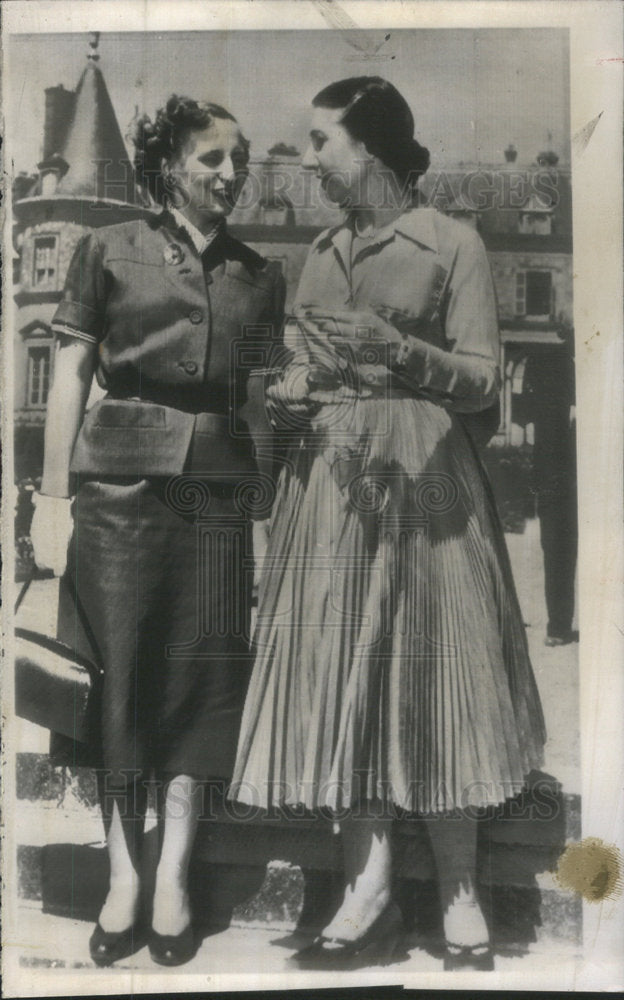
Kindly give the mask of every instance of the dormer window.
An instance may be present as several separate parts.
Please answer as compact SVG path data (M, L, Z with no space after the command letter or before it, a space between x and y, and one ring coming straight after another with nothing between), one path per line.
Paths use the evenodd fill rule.
M54 195L60 180L68 170L68 164L65 159L57 153L55 153L38 164L38 168L40 173L40 194L44 197L50 197Z
M545 210L540 212L538 211L520 212L518 232L524 234L549 235L552 233L552 211Z
M49 171L42 174L41 183L41 195L44 197L49 197L55 193L58 182L58 174L54 171Z
M290 201L285 195L277 194L261 201L261 217L263 225L286 226L295 226L295 216L294 207Z
M552 234L553 204L550 198L533 193L528 197L519 214L518 225L518 232L522 234L547 235Z
M50 288L55 287L57 275L57 236L46 235L35 237L33 263L33 286L40 288Z

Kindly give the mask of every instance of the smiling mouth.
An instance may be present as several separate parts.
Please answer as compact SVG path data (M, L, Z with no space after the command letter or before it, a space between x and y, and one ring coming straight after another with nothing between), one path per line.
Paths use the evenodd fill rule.
M211 189L211 196L218 202L229 207L233 207L234 203L233 192L228 189Z

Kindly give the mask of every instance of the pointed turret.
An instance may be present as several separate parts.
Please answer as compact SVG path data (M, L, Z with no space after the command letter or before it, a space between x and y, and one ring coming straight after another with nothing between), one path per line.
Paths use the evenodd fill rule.
M87 57L88 61L77 86L73 114L61 152L62 157L70 166L57 187L57 195L84 196L130 200L127 194L124 198L124 185L130 181L128 194L133 194L132 169L102 72L98 64L97 37L90 44L91 50Z
M46 94L46 120L44 142L44 158L38 166L39 174L33 189L14 205L16 217L26 223L44 213L48 220L57 218L87 226L98 226L118 220L112 217L122 212L124 220L144 213L143 202L137 190L132 167L102 72L98 65L98 51L99 33L93 33L85 67L75 92L56 93L60 88L51 88L55 93Z

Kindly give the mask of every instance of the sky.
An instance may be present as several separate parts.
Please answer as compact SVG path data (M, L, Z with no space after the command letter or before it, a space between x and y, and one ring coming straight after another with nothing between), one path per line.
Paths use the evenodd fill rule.
M137 108L152 115L172 91L223 104L236 116L252 144L252 158L262 158L278 140L304 150L311 98L328 83L349 76L378 74L392 81L409 101L416 123L416 137L431 150L433 168L475 162L494 164L503 161L503 149L512 141L518 150L517 166L532 164L538 152L550 146L559 154L562 165L569 163L569 75L567 30L557 29L395 29L386 42L383 31L370 31L371 50L380 45L375 57L366 59L342 31L102 33L99 44L100 63L123 135ZM84 68L90 35L82 34L12 35L9 46L10 64L8 87L14 125L11 146L15 170L33 170L41 154L45 87L61 84L73 90Z

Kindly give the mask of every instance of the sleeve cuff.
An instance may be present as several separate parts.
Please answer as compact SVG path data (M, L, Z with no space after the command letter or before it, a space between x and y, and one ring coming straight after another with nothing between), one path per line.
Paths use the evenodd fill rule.
M268 367L266 368L259 368L250 370L248 377L260 377L273 379L283 375L283 367Z
M52 327L70 335L79 336L97 343L100 323L99 317L96 311L86 304L69 299L63 299L59 304L52 321Z
M63 334L93 344L97 344L97 340L96 336L70 326L66 324L54 322L52 325L52 329L55 334Z

